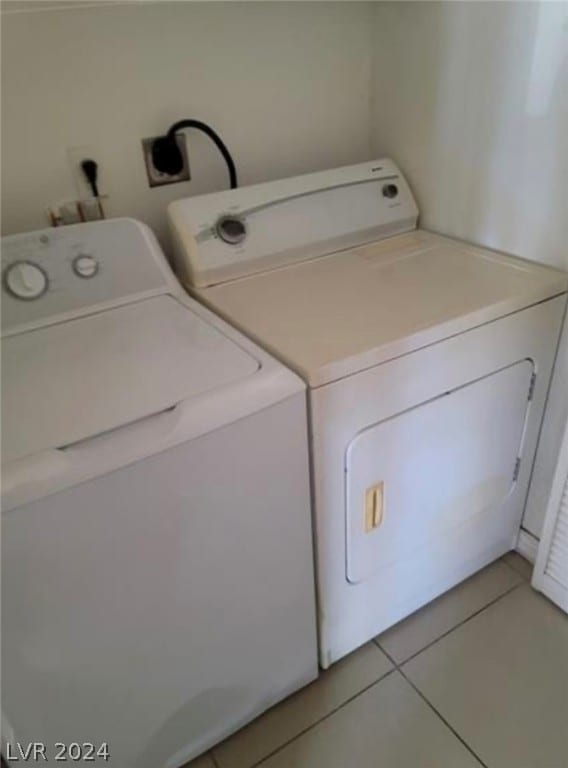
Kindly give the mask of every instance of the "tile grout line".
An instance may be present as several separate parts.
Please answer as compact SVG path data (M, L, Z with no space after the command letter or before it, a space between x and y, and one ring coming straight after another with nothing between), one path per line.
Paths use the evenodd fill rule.
M324 721L353 701L361 695L396 671L394 667L388 671L331 710L322 717L296 734L278 747L265 755L257 761L252 763L244 768L255 768L276 754Z
M382 651L385 655L395 666L395 671L399 672L404 679L420 697L429 708L444 724L462 744L467 750L480 764L484 768L488 768L487 764L483 762L468 743L464 739L442 715L408 677L403 670L397 663L385 650L381 648Z
M393 668L360 690L310 725L299 732L275 749L249 765L245 768L256 768L312 729L327 719L397 670L430 708L484 768L488 768L487 766L463 739L416 687L400 667L410 661L448 635L518 588L528 583L521 574L509 565L504 563L510 570L522 579L521 583L516 584L477 611L406 659L399 665L381 645L375 637L371 641L387 658L393 664ZM215 768L221 768L218 761L214 756L214 746L209 753Z
M407 675L402 667L423 652L437 643L499 601L519 588L526 585L527 581L524 579L519 583L514 585L510 588L443 634L403 661L399 664L395 660L385 649L375 637L373 641L376 645L395 666L396 669L427 705L484 768L489 768L459 733L434 706ZM508 566L517 576L522 577L516 570Z
M435 639L430 642L407 658L400 662L401 666L411 661L417 656L434 645L493 605L517 589L525 585L527 583L524 581L514 585L485 605ZM377 638L373 638L372 642L395 664L399 666L390 656Z
M488 766L458 732L434 706L409 678L401 668L396 668L399 672L425 703L433 712L446 726L480 764L484 768L488 768Z

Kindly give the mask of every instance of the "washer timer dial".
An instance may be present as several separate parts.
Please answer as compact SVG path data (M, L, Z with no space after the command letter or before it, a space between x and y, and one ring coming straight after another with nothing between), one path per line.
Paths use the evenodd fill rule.
M42 268L33 262L29 261L17 261L6 267L4 274L4 285L9 294L16 298L23 300L33 300L38 298L44 294L48 287L48 279L46 274Z

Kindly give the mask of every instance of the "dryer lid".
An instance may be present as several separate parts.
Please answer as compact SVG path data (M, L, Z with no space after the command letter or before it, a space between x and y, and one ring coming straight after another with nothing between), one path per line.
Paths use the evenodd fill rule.
M157 413L193 396L218 388L254 374L259 367L257 360L177 300L169 296L159 296L81 318L9 337L3 343L2 388L2 418L3 460L7 461L51 448L59 448Z

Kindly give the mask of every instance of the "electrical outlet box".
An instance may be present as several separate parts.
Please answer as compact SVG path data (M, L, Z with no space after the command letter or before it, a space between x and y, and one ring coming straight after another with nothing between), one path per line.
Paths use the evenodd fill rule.
M175 138L183 159L183 166L179 174L172 175L161 172L155 168L152 158L152 147L155 140L162 137L155 136L148 138L142 139L143 152L148 179L150 187L154 187L169 184L187 181L191 179L185 138L184 134L176 134Z

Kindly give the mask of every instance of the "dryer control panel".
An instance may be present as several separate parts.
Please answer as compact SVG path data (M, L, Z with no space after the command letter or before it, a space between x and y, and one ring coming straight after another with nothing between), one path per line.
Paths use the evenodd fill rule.
M70 316L79 316L94 311L98 308L122 304L143 297L167 292L176 282L151 231L142 223L129 219L114 219L101 222L93 222L2 237L1 261L2 273L2 335L57 322Z
M295 263L411 230L416 227L418 211L411 192L404 178L392 161L386 159L177 201L169 205L169 215L174 239L176 270L182 281L191 286L205 287Z

